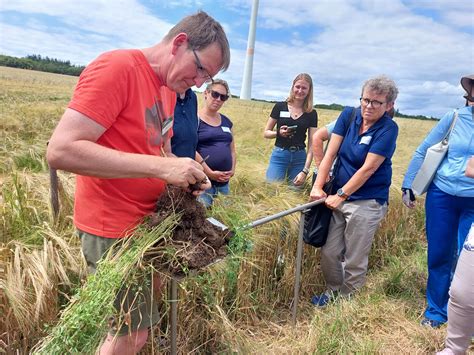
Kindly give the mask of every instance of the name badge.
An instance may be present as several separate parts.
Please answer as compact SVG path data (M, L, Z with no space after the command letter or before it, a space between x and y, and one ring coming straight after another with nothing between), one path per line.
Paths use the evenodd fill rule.
M290 112L288 111L280 111L280 118L290 118Z
M366 145L370 144L372 137L373 136L363 136L361 139L360 144L364 144Z
M173 124L173 117L170 117L163 121L162 126L162 136L165 136L166 134L172 126Z
M229 127L225 126L223 126L221 127L223 132L230 133L232 133Z

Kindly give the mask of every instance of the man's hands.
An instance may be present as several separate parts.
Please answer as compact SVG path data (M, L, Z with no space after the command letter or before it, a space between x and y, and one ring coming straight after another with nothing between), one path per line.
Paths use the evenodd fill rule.
M415 207L416 203L416 199L412 189L404 188L402 188L402 200L405 205L409 208L411 209Z
M199 195L211 187L210 181L204 173L202 165L190 158L174 158L170 157L166 158L166 162L162 168L160 169L163 173L158 177L164 180L169 184L177 186L191 191L190 185L193 185L192 193L195 195Z

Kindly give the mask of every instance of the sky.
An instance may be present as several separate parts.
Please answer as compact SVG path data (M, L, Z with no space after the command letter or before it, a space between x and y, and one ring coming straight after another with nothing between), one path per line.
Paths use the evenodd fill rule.
M470 0L259 0L251 98L282 101L287 98L293 79L298 73L305 72L312 76L314 84L314 103L321 104L357 105L365 79L384 73L395 81L400 91L394 107L404 114L440 117L453 108L464 106L463 91L459 83L462 76L474 73L474 1ZM34 54L70 61L78 65L87 65L102 52L119 48L146 48L158 43L168 30L182 18L199 10L206 11L223 25L231 45L231 65L227 71L216 76L229 81L231 94L240 95L246 52L252 0L209 1L205 0L83 0L79 1L63 0L2 0L0 4L0 53L19 57Z

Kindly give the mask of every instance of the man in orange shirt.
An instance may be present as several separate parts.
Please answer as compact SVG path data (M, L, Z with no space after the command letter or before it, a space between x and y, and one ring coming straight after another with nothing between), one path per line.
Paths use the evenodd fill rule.
M92 273L95 269L95 264L116 239L125 237L139 224L142 218L153 212L158 197L164 190L167 183L187 189L189 185L206 179L201 164L189 158L177 158L171 152L170 139L172 135L173 115L177 92L183 92L193 85L200 87L203 83L212 81L212 77L229 66L230 58L229 44L221 25L203 11L183 19L171 29L161 42L149 48L133 50L116 50L102 54L87 67L81 75L70 103L50 139L47 151L47 159L51 168L66 170L77 174L74 213L74 222L80 236L84 254ZM111 332L100 348L100 354L135 354L146 344L148 328L158 321L156 303L145 299L141 312L134 322L133 313L131 324L118 330L118 336ZM195 194L200 194L211 186L207 180Z

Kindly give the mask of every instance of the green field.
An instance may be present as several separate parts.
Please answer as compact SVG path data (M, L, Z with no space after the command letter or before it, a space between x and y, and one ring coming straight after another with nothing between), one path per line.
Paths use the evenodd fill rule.
M432 353L442 348L446 328L435 330L420 327L419 322L424 306L424 290L426 278L425 247L422 204L414 211L408 211L400 202L400 186L404 172L414 150L436 122L405 119L396 119L400 129L393 165L394 171L389 212L376 236L370 258L370 269L366 287L351 300L341 301L323 310L315 310L309 302L310 296L325 289L319 267L319 250L305 246L299 311L296 327L291 322L298 215L292 215L252 230L244 235L239 254L181 282L179 288L178 353L306 354L312 353ZM2 136L0 172L2 221L0 239L0 315L0 347L12 352L27 353L57 321L58 313L85 278L85 269L72 223L72 202L75 176L61 172L61 213L57 220L53 219L49 205L49 178L44 155L47 141L69 100L77 78L40 72L0 67L1 132ZM265 171L274 141L263 140L263 129L273 105L266 103L231 99L224 105L223 112L233 120L238 158L236 175L231 182L232 196L218 200L212 214L228 225L235 226L290 208L307 201L308 189L303 193L295 193L280 185L269 185L264 182ZM169 352L168 303L165 296L162 303L163 317L144 353ZM319 126L337 118L338 111L318 110Z

